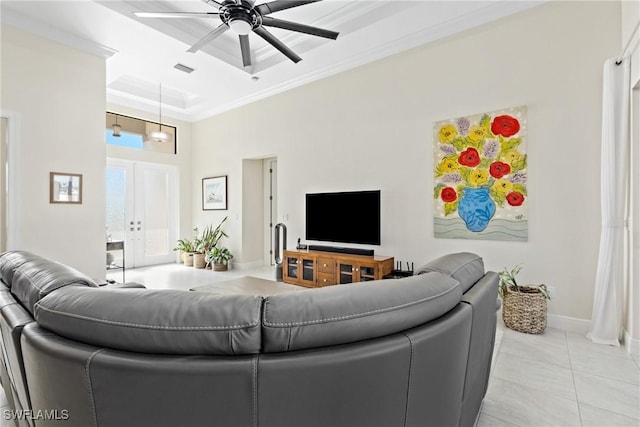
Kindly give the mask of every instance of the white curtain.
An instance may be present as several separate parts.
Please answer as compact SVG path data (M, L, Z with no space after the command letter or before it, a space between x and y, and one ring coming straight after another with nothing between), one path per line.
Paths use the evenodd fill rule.
M588 338L597 343L619 346L622 333L622 321L624 289L624 272L625 206L628 178L630 135L630 58L625 58L618 66L614 58L605 62L604 69L601 156L601 206L602 226L591 322Z

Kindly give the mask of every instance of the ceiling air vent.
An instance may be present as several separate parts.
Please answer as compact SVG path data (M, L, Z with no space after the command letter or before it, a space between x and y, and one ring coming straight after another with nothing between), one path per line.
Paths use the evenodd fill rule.
M178 63L173 67L176 69L186 73L190 73L194 71L194 69L183 64L179 63Z

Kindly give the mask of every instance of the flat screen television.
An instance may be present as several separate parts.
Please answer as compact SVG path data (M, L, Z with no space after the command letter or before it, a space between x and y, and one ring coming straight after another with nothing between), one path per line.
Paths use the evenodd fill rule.
M374 191L363 191L324 193L312 193L306 194L306 240L376 245L381 245L380 220L380 190Z

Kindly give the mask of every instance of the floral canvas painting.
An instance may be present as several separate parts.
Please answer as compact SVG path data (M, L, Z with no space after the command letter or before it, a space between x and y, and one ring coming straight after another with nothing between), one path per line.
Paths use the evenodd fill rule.
M434 236L441 238L458 238L492 240L526 241L528 237L527 203L526 106L521 106L494 112L440 121L434 124Z

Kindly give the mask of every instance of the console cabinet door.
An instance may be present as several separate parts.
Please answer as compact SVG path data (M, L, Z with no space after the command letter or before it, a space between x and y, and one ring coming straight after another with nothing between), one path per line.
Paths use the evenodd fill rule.
M288 283L298 284L303 286L312 287L316 287L316 259L312 256L292 256L289 254L285 253L284 257L283 276L284 281Z
M375 280L377 276L377 268L376 264L372 263L361 262L357 263L351 262L338 261L337 266L337 278L338 284L344 284L358 282Z

